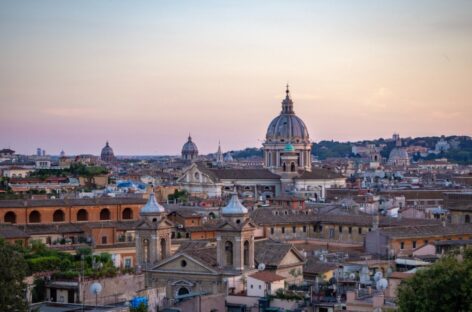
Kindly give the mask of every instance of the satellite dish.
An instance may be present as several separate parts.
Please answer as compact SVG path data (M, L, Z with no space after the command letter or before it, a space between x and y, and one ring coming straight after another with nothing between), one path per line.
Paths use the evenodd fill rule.
M264 271L266 267L264 263L260 263L258 266L258 270L260 271Z
M376 272L374 276L374 279L377 283L381 278L382 280L383 276L382 272L378 271L380 272Z
M381 291L385 290L388 286L388 281L386 279L382 278L378 281L377 280L376 286L377 290Z
M102 291L102 285L100 283L96 282L94 282L90 287L90 291L92 294L97 295Z
M349 276L350 279L353 280L357 277L356 276L354 273L351 273Z

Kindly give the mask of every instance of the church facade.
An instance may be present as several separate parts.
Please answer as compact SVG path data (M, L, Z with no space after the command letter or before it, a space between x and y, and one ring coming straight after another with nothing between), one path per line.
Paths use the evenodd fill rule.
M240 196L245 198L262 199L295 195L307 198L323 199L327 188L339 186L345 187L345 178L341 175L322 168L312 168L311 159L311 143L306 125L295 113L290 93L287 85L285 98L282 102L282 109L279 115L272 120L267 130L266 139L263 144L264 164L263 168L257 169L232 169L208 166L204 163L194 163L185 169L177 181L180 186L194 196L201 197L220 197L230 192L237 191Z

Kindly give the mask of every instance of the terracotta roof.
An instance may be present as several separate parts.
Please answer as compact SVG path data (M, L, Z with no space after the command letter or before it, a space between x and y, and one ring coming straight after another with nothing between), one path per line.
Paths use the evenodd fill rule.
M314 257L309 257L306 262L304 266L303 272L305 273L312 274L322 274L329 271L333 270L337 268L337 265L334 263L329 263L320 261L318 258Z
M36 200L0 200L0 208L10 208L33 207L53 207L58 206L62 207L73 206L82 206L105 205L112 205L139 204L145 204L147 200L143 198L116 198L104 197L102 198L93 198L71 199L58 199Z
M255 259L258 264L263 263L267 266L272 267L276 267L280 266L283 259L288 253L292 250L300 256L300 262L304 262L303 256L301 256L293 245L288 243L277 242L270 240L264 240L255 242Z
M406 226L400 227L393 227L380 229L380 233L392 238L407 238L436 237L441 237L451 235L468 235L472 234L472 224L449 224L445 226L441 225Z
M216 248L210 247L209 248L187 249L183 251L184 253L193 258L213 268L218 268L217 257L216 258L217 253Z
M299 176L294 178L297 179L344 179L345 177L340 174L327 169L321 168L312 168L312 170L310 171L305 171Z
M399 272L392 272L390 276L390 278L401 279L406 279L412 277L413 277L414 274L413 273Z
M267 283L271 283L277 281L284 280L285 278L270 271L259 271L250 275L249 276L249 277L263 281Z

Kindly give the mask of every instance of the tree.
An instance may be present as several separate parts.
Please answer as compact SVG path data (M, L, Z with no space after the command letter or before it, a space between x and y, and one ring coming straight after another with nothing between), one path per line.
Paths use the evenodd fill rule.
M13 246L8 244L2 239L0 239L0 311L10 311L14 312L27 311L27 304L25 298L25 285L23 281L26 275L27 265L21 253Z
M401 284L398 290L398 301L399 311L414 311L418 312L425 311L472 311L472 248L464 252L463 261L453 256L447 256L432 265L428 268L417 272L412 278L407 280Z

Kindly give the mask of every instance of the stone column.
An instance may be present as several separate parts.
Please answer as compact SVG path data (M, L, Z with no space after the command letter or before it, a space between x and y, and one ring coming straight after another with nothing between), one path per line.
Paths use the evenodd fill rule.
M236 237L234 238L233 255L233 267L236 269L243 270L243 263L242 258L243 250L243 246L241 242L241 237Z
M221 236L217 236L216 238L217 242L217 263L219 267L222 267L223 265L223 259L222 255L223 251L222 249L223 247L221 241Z
M254 236L251 236L250 240L248 241L250 242L249 249L249 268L252 269L253 269L255 265L254 260Z
M139 265L143 263L143 258L142 251L143 253L141 241L140 237L139 232L136 232L135 238L136 256L136 265Z

